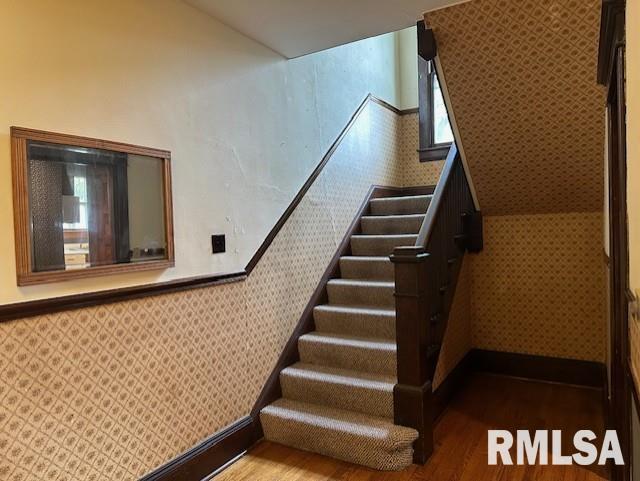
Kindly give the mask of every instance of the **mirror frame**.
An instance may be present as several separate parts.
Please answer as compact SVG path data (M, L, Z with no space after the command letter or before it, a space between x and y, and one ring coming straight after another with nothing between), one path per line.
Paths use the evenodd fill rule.
M174 237L171 177L171 152L123 143L17 127L11 127L12 168L13 180L13 204L17 286L24 286L64 281L83 278L144 271L167 269L175 266ZM27 144L28 140L82 147L109 150L158 158L163 161L163 182L165 231L167 246L165 259L145 262L107 265L60 271L32 272L32 243L28 180Z

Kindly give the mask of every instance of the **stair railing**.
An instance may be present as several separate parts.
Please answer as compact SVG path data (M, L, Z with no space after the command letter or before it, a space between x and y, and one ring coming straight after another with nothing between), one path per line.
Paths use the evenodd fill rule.
M396 424L411 427L418 431L419 437L414 446L414 463L424 464L433 451L433 429L434 413L432 383L463 257L466 250L476 252L482 249L482 222L480 213L475 210L472 195L461 158L454 142L448 153L439 182L435 190L415 245L395 248L391 257L395 270L396 332L397 352L397 383L394 389L394 418Z

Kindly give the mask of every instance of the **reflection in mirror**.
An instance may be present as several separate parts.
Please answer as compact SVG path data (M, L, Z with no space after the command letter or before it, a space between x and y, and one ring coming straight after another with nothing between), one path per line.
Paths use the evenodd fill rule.
M167 245L164 204L163 159L108 150L27 140L27 159L30 218L32 272L84 269L89 267L147 262L167 259Z

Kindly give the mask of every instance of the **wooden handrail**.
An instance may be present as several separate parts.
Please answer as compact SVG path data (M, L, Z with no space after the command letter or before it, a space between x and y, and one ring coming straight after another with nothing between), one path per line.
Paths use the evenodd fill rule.
M444 194L450 183L456 160L457 160L459 153L455 142L453 142L449 150L441 175L440 180L437 185L416 241L415 246L427 247L430 238L435 225L438 212L444 198Z
M433 430L432 383L463 257L466 250L476 251L482 248L481 216L475 209L470 187L460 155L454 142L450 149L439 181L433 195L415 245L395 248L391 257L395 272L396 333L397 357L397 383L394 389L394 420L396 424L415 428L420 435L414 445L414 463L425 463L433 449Z

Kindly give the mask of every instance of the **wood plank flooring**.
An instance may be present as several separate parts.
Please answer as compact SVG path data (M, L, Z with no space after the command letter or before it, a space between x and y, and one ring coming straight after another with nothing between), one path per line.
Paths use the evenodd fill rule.
M578 429L591 429L600 436L603 428L601 392L598 390L521 380L478 373L450 405L437 423L435 431L436 448L434 454L426 465L412 467L397 473L380 472L267 442L261 442L241 459L214 478L214 481L494 481L593 481L609 479L605 468L597 466L487 466L487 429L506 429L514 433L516 429L562 429L566 434L563 440L563 454L573 454L572 437Z

